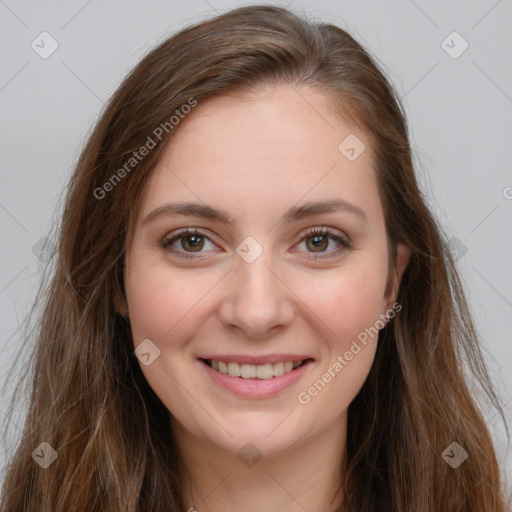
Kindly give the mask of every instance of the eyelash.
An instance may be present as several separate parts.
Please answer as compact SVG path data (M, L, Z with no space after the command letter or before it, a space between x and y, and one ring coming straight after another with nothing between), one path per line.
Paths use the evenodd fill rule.
M310 237L327 236L331 239L339 243L342 246L332 251L327 251L327 253L308 253L315 257L306 257L306 259L318 260L318 255L325 254L330 254L327 257L336 256L342 252L352 247L350 240L335 234L329 227L315 227L307 230L303 235L300 242L301 242ZM161 242L162 247L172 253L184 258L188 258L201 259L197 255L202 253L189 253L172 250L168 248L176 241L187 236L191 236L193 235L202 237L213 243L207 235L201 231L195 228L186 228L178 232L167 236ZM321 259L326 257L324 256L320 256Z

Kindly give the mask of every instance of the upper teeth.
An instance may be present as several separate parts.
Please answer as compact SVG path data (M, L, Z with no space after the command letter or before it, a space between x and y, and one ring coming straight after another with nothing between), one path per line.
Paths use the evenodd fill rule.
M302 363L302 361L290 361L271 364L271 363L261 365L241 364L233 362L226 363L226 362L211 360L212 369L213 368L221 373L228 374L233 377L252 378L256 378L268 380L274 377L278 377L291 371Z

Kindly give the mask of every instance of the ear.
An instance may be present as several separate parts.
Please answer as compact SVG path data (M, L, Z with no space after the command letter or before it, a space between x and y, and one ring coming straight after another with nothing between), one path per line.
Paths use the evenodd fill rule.
M397 244L396 253L395 264L392 268L392 274L389 279L384 300L385 311L390 309L396 301L402 277L405 270L410 260L411 254L411 249L403 244Z

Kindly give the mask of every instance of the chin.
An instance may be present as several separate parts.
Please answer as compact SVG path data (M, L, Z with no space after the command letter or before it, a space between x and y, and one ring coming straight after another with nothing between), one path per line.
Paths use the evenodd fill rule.
M239 413L238 421L230 422L224 422L223 426L229 433L220 428L221 435L214 438L210 436L204 441L216 445L221 449L239 456L251 455L253 450L259 456L271 457L285 451L305 438L304 423L300 425L300 432L292 418L295 414L288 411L270 414L259 412L244 414ZM209 427L208 431L211 435L212 431Z

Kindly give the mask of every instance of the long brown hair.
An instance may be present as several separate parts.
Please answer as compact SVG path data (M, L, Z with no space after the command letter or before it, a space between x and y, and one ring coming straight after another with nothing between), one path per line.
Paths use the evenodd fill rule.
M505 417L490 380L453 259L443 236L423 199L415 178L405 117L400 102L378 65L348 33L332 24L313 24L282 8L267 6L242 7L185 29L157 46L136 66L114 94L85 145L68 186L61 221L55 231L59 246L36 301L43 305L35 325L36 334L29 370L30 385L28 409L20 441L7 469L0 508L1 512L88 512L185 511L181 496L181 467L170 427L170 414L146 382L136 358L128 321L116 309L115 297L124 297L123 265L144 185L167 142L178 128L182 116L206 97L258 86L280 84L311 87L323 93L344 118L362 127L372 138L378 182L390 242L408 245L412 252L397 298L403 310L381 331L375 360L366 382L349 407L346 470L339 478L345 494L344 510L352 512L436 512L442 511L506 512L506 488L498 466L493 443L476 401L478 390ZM468 453L468 459L454 470L441 455L455 441ZM51 452L45 442L57 452L57 459L45 469L36 463L36 455L48 457ZM141 147L150 145L148 136L155 144L143 159L130 160Z

